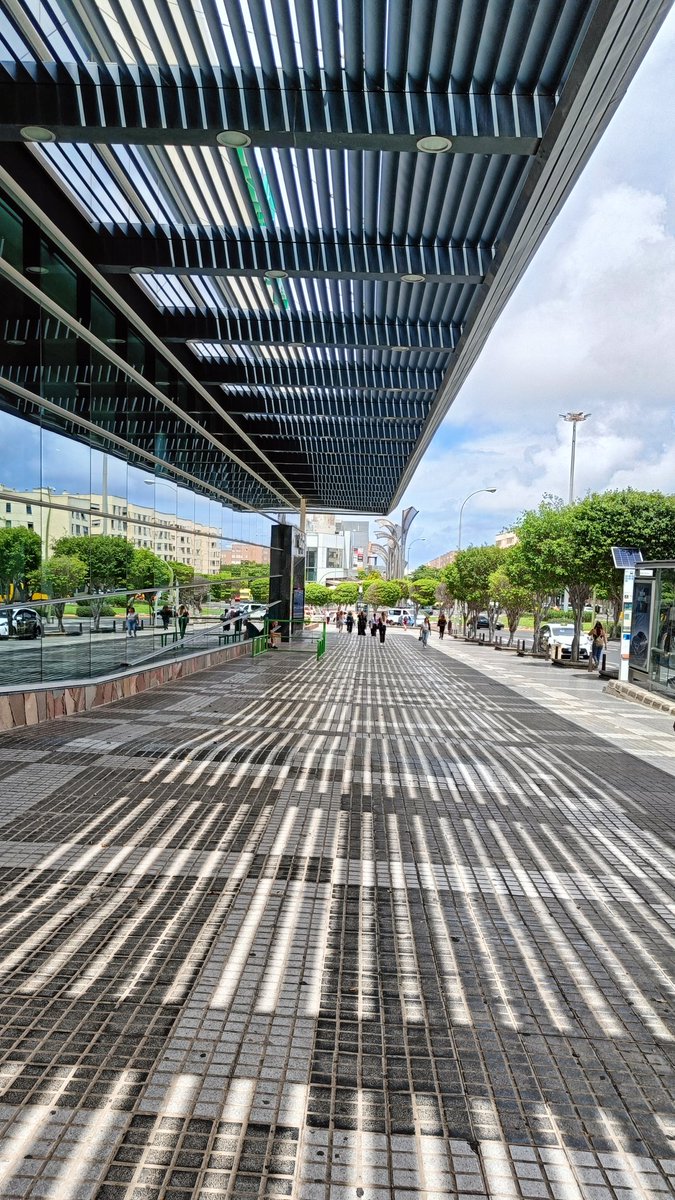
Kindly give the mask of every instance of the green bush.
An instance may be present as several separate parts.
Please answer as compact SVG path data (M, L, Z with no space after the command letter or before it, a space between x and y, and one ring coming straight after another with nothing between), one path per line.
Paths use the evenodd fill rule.
M92 609L90 603L78 603L76 606L76 615L79 617L92 617ZM100 612L100 616L110 617L114 617L116 613L116 608L112 605L108 603L102 605Z

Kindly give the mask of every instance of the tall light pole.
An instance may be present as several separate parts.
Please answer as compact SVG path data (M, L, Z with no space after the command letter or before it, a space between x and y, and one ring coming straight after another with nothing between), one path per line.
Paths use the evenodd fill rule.
M426 537L420 537L413 540L410 545L407 549L407 553L409 553L413 546L418 542L426 542ZM404 564L404 574L407 569L408 562L407 560Z
M488 493L494 493L498 490L494 487L478 489L468 495L464 500L460 508L458 532L458 552L461 551L462 545L462 525L463 511L466 504L472 497L483 492Z
M568 502L571 506L574 502L574 483L575 467L576 445L577 425L589 418L591 414L580 411L578 412L569 412L565 414L559 414L561 418L573 426L571 448L570 478L569 485L569 497Z

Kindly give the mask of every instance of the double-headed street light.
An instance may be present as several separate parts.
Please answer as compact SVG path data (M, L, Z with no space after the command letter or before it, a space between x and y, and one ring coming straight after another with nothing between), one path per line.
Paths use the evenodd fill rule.
M458 534L458 552L461 551L462 545L462 525L463 511L466 504L473 496L482 493L494 493L498 490L494 487L478 489L468 495L464 500L460 508Z

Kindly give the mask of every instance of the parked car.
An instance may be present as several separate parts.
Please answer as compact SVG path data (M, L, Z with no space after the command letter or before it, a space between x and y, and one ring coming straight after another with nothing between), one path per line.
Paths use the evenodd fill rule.
M44 631L40 613L34 608L27 606L18 606L12 609L12 621L14 629L14 634L17 638L32 639L42 637Z
M561 645L562 657L567 658L571 657L574 632L574 625L570 623L542 624L540 631L538 650L545 653L549 646ZM579 652L579 658L588 659L591 647L591 639L589 635L582 632L580 639Z
M6 639L12 636L19 638L37 638L42 636L43 632L42 618L36 609L29 606L6 606L0 609L0 639Z
M480 614L477 620L477 629L489 629L489 617L485 614ZM494 627L497 630L502 630L504 626L503 622L497 621Z

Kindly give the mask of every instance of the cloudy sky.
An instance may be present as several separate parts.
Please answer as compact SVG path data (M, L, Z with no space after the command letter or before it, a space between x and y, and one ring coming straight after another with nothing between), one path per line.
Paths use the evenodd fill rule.
M410 537L425 537L410 550L413 565L457 546L457 514L463 497L476 488L497 486L496 495L477 495L465 508L462 543L489 541L548 492L568 497L571 427L559 419L558 413L581 409L593 415L579 430L575 493L630 486L675 491L675 9L666 21L607 132L495 328L469 380L455 402L403 499L420 510Z

